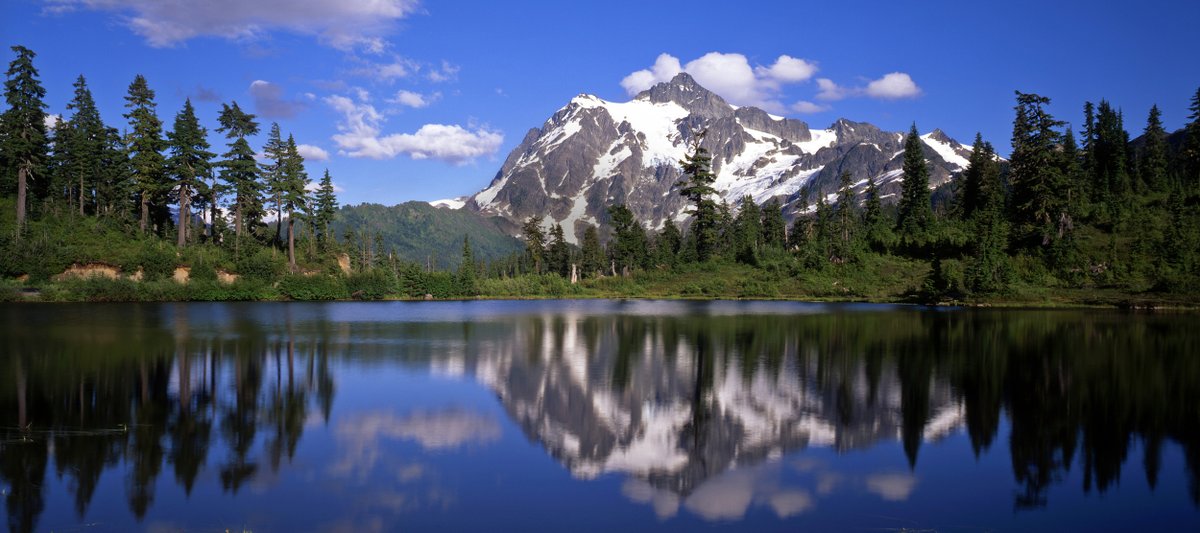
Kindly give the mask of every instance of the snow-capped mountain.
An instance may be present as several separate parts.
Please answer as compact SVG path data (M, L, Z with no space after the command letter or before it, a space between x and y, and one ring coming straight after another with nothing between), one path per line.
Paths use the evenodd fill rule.
M490 185L467 200L467 208L501 216L518 223L534 215L545 216L545 224L562 223L569 240L578 242L586 225L607 222L606 207L624 202L650 228L660 228L666 219L685 221L687 207L676 186L681 177L679 161L685 157L693 130L708 130L702 145L712 153L717 191L733 205L747 194L760 204L777 197L786 203L785 215L790 218L796 213L801 187L809 186L812 199L835 192L840 172L848 170L859 189L874 176L886 197L899 191L904 133L882 131L873 125L840 119L825 129L812 129L802 121L771 115L757 108L733 106L696 83L687 73L681 73L669 82L656 85L625 103L610 102L591 95L579 95L558 111L539 129L531 129L517 148L512 151ZM971 149L937 130L922 136L930 169L931 186L940 185L965 168Z

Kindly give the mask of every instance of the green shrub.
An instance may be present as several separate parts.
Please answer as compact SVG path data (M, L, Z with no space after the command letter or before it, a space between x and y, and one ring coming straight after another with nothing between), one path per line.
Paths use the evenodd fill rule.
M147 242L142 248L137 266L143 269L144 281L154 281L172 277L176 264L175 249L161 242Z
M369 271L352 273L345 281L346 289L354 299L377 300L397 292L397 281L390 270L384 269L374 269ZM453 277L448 273L444 273L449 278Z
M81 279L64 280L61 285L65 291L68 299L73 300L82 300L92 302L130 302L142 300L139 292L138 283L127 279L111 279L100 277L89 277Z
M217 273L211 262L199 262L192 265L189 274L189 280L191 283L200 282L215 282L217 279Z
M349 296L343 277L338 276L319 275L308 276L293 274L283 276L279 283L278 288L283 295L294 300L302 300L306 301L343 299Z
M237 262L237 273L246 278L259 281L274 282L286 271L286 261L282 255L269 248L258 248L260 249L244 252Z

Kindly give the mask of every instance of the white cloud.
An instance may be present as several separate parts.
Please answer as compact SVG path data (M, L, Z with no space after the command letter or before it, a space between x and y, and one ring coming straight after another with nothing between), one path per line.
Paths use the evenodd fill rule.
M417 109L427 107L441 98L441 92L436 92L429 95L424 95L420 93L406 90L399 90L393 98L387 100L387 102Z
M283 94L283 90L280 86L264 80L255 80L250 85L248 89L253 99L257 113L264 118L272 119L293 117L306 106L303 103L287 99Z
M43 120L46 131L53 130L61 119L61 115L45 113Z
M414 13L418 9L419 0L310 0L302 2L286 0L54 0L53 7L59 11L77 7L117 13L128 27L154 47L170 47L196 37L211 36L237 40L254 39L274 30L316 36L322 43L344 50L356 48L373 53L380 53L388 47L384 37L392 31L397 21Z
M320 187L319 181L310 181L305 185L305 190L311 192L317 191ZM345 189L339 185L339 183L335 181L331 181L332 186L335 193L341 193L345 191Z
M828 78L821 78L816 80L819 91L815 98L827 101L834 101L843 99L848 95L849 90L838 85Z
M908 74L900 72L892 72L876 80L869 82L865 90L866 95L876 98L887 99L915 98L921 94L921 90Z
M355 61L361 62L362 66L352 69L351 74L385 82L391 82L397 79L407 78L418 73L422 67L420 63L411 59L399 56L393 56L389 61L376 63L367 61L360 58L351 58Z
M314 145L304 144L300 144L296 147L298 152L305 160L314 161L325 161L329 160L329 154L326 150Z
M815 98L826 101L835 101L850 97L859 97L864 96L879 99L889 100L905 98L913 98L921 95L921 90L907 73L893 72L870 82L864 87L844 87L827 78L821 78L816 80L819 91Z
M325 98L326 103L344 116L337 126L339 133L332 137L340 152L353 157L363 157L375 159L390 159L405 153L413 159L438 159L452 164L461 165L480 157L494 154L503 142L503 134L484 127L468 129L458 125L426 124L413 133L381 135L381 128L384 118L373 106L365 102L356 103L348 97L336 95Z
M681 72L687 72L701 85L737 105L750 105L771 111L781 111L786 107L777 100L782 85L806 81L817 71L816 63L785 55L779 56L771 66L752 67L746 56L736 53L711 52L682 66L678 58L665 53L658 56L652 67L631 73L620 82L630 96L647 89L655 84L668 81Z
M621 86L626 90L628 94L633 95L645 90L657 83L668 81L681 72L682 68L679 59L664 52L658 56L653 66L649 69L645 69L634 72L624 78L621 82Z
M782 83L796 83L806 81L817 72L818 68L814 62L785 55L781 55L771 67L756 67L755 71L762 77L770 78Z
M831 107L818 104L808 101L798 101L791 106L792 110L802 114L810 114L828 111Z
M425 75L429 80L438 83L458 80L456 79L461 67L451 64L443 59L440 69L432 69Z

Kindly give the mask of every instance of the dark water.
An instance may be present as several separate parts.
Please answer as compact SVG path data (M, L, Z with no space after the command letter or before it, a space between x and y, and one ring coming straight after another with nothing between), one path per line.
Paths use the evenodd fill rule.
M594 530L697 529L893 531L1200 530L1200 322L1195 315L1145 315L1100 311L990 311L786 303L595 302L302 303L0 306L0 485L10 531L189 531Z

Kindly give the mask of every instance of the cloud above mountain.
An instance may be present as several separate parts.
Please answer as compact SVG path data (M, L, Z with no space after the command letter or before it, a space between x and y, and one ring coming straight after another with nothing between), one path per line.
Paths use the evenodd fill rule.
M621 86L632 96L656 84L668 81L681 72L687 72L700 84L736 105L748 105L774 112L792 111L806 114L828 111L832 107L801 99L789 106L783 103L787 86L808 83L820 69L815 61L782 55L769 65L752 65L747 56L737 53L710 52L685 64L678 58L667 53L660 54L651 67L632 72L621 80ZM913 98L921 95L922 91L907 73L894 72L869 82L864 86L842 86L828 78L815 78L817 91L813 98L827 102L837 101L850 97L865 97L886 100Z
M668 81L681 72L687 72L700 84L736 104L754 106L773 111L782 111L785 107L778 99L782 85L807 81L819 69L814 62L785 55L779 56L773 64L766 66L752 66L746 56L736 53L711 52L684 65L677 58L665 53L659 55L654 64L649 68L636 71L625 77L620 83L630 96L647 89L655 84Z

